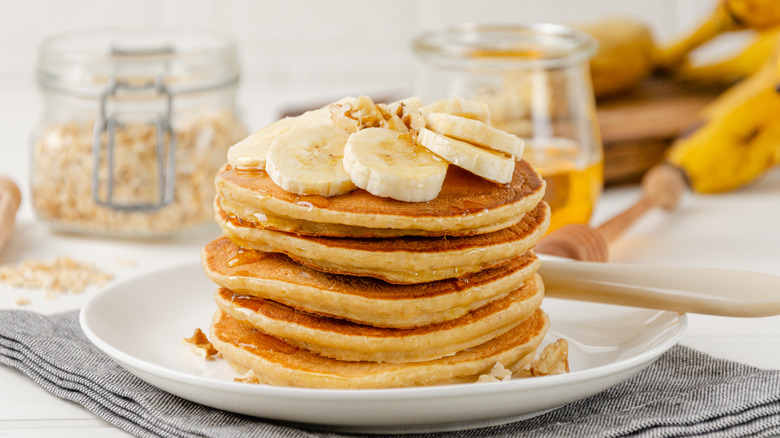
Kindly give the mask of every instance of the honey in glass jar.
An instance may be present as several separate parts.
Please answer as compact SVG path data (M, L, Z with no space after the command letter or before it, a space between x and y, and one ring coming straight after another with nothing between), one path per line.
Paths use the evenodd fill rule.
M549 232L569 223L587 223L602 191L603 183L603 152L595 112L595 105L588 62L597 49L597 42L587 33L561 25L539 24L533 25L465 25L424 33L414 40L414 49L422 61L416 92L425 103L454 96L485 102L491 111L491 125L521 137L525 142L523 158L535 166L547 182L545 200L551 205L552 217Z

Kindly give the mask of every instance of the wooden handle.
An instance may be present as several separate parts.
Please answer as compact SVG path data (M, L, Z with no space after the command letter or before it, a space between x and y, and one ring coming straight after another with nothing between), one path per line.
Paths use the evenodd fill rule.
M608 246L618 238L639 218L652 208L659 207L668 210L672 210L676 208L686 189L685 181L680 171L668 165L660 165L648 170L642 181L642 195L636 203L597 228L579 224L569 224L551 233L540 240L536 247L536 252L570 258L582 261L604 262L608 260Z
M575 263L567 261L546 260L542 263L539 273L543 276L545 285L545 296L585 301L695 313L739 317L760 317L780 314L780 302L777 298L777 292L780 288L780 277L762 273L731 270L669 266L650 266L604 263Z
M2 250L13 229L15 220L16 213L21 203L21 194L15 183L6 178L0 177L0 250Z
M658 207L670 211L676 209L686 189L686 183L680 171L669 165L663 164L651 168L642 179L642 196L635 204L598 227L599 230L609 244L614 242L632 225L651 208Z
M552 232L539 241L536 246L535 251L540 253L582 261L603 262L608 261L608 245L602 234L597 230L585 224L568 224Z

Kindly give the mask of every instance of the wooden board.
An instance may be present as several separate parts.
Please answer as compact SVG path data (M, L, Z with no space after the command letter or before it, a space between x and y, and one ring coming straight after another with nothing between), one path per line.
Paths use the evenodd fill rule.
M666 151L674 139L698 124L698 113L725 88L699 88L662 78L653 77L647 80L638 88L622 96L598 102L597 107L597 115L604 147L605 163L605 183L610 184L637 182L647 169L661 162Z

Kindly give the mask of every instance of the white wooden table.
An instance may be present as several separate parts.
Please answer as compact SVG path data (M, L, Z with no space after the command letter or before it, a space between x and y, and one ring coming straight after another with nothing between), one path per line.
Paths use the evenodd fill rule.
M780 275L780 171L774 171L757 184L737 192L711 196L688 195L679 211L669 214L659 211L651 212L632 228L612 249L612 261L627 263L682 265L752 270ZM51 260L58 256L69 256L81 261L92 263L115 275L116 281L198 258L200 248L217 233L217 229L187 240L137 242L126 240L112 240L53 234L33 218L26 201L20 211L15 234L0 258L1 264L16 263L23 259ZM0 436L29 437L70 436L89 437L93 436L110 437L128 435L98 419L79 405L53 397L16 370L0 365ZM717 356L765 368L780 369L780 317L741 319L690 315L689 326L682 343ZM0 174L9 175L21 183L25 196L27 174L26 141L36 113L34 105L21 105L30 95L15 95L9 89L11 103L21 104L0 106ZM78 308L95 290L79 295L63 296L55 300L46 299L42 291L17 290L0 284L0 308L21 308L13 302L22 295L33 302L24 309L48 313ZM638 195L637 187L608 190L595 213L594 223L598 224L632 203Z

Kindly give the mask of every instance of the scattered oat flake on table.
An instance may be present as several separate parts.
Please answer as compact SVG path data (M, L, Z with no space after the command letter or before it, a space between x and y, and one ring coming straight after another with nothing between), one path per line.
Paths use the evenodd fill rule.
M112 279L113 275L104 272L90 264L79 262L69 257L59 257L53 261L47 262L28 259L15 266L11 265L0 266L0 282L18 288L34 289L41 288L46 290L48 299L56 297L55 293L80 293L86 290L90 285L102 286Z
M122 257L124 258L120 258L116 259L116 263L118 266L129 267L135 267L137 264L136 260L130 258Z
M18 297L14 302L15 305L22 306L29 305L31 302L31 300L25 297Z

